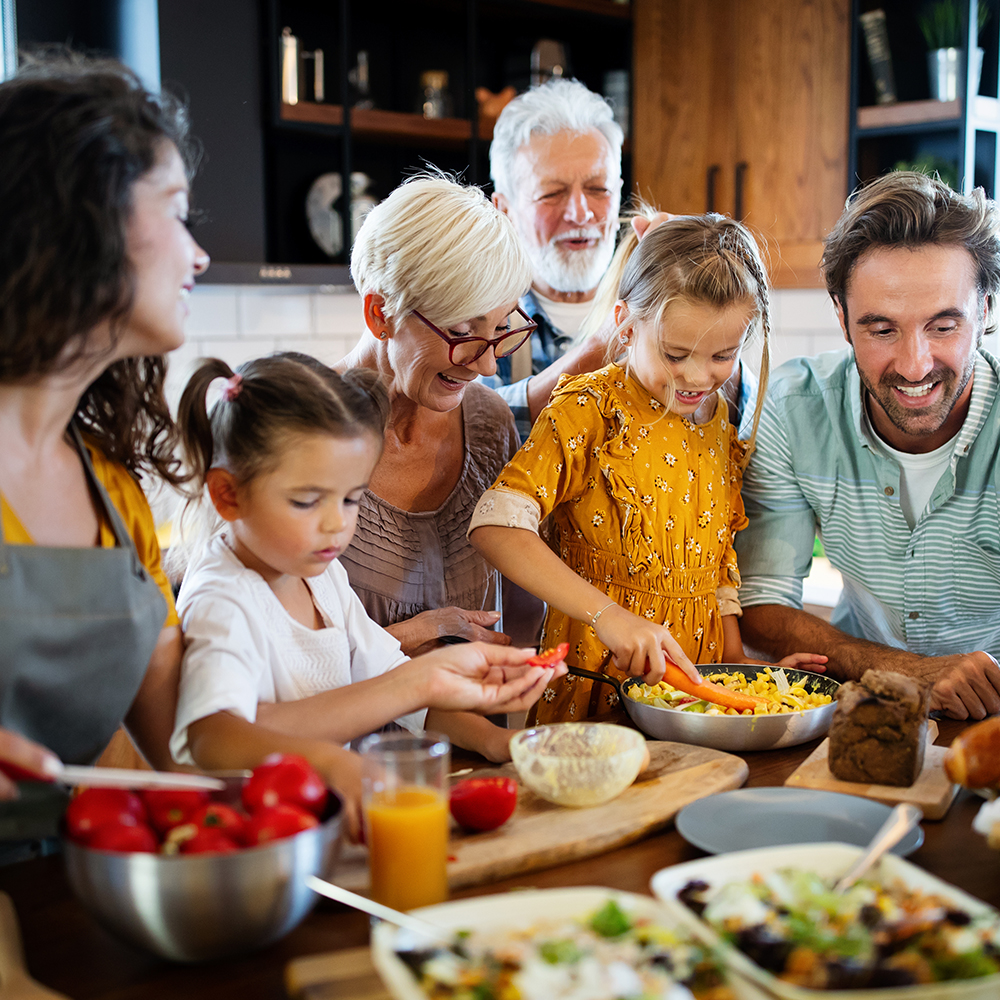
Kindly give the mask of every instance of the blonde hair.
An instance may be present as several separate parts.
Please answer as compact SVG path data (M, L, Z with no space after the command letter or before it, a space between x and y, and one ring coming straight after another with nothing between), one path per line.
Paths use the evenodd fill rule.
M638 321L646 321L657 327L663 325L669 304L678 300L707 304L721 308L746 299L754 303L755 317L744 343L759 332L762 341L758 394L744 467L753 450L768 379L770 363L770 317L768 280L756 241L748 229L740 223L715 213L702 216L678 216L661 223L640 240L630 226L597 290L586 327L591 330L611 313L617 300L626 303L629 315L615 328L608 345L608 360L620 361L623 353L619 335ZM654 211L648 206L641 206L638 214L648 218ZM672 391L664 402L668 408L672 405Z
M462 185L444 176L421 175L407 180L366 216L351 253L351 276L361 296L375 292L383 295L385 316L399 318L416 309L443 327L485 314L503 304L517 300L531 284L531 266L511 221L494 207L478 187Z

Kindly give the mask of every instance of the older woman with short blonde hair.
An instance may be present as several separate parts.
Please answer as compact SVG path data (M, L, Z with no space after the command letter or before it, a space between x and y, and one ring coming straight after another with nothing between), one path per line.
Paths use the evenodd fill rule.
M505 634L492 630L501 616L500 575L470 545L465 536L475 503L518 448L512 413L502 399L475 379L496 372L496 355L505 356L526 340L534 324L517 310L518 298L530 284L531 268L511 222L493 207L480 190L440 176L420 176L403 184L367 215L352 252L352 277L363 299L367 334L337 369L361 366L379 371L389 391L391 409L384 451L363 499L354 542L340 559L370 616L393 633L410 656L428 649L447 637L507 642ZM495 759L508 759L508 733L477 716L427 722L448 731L454 742Z

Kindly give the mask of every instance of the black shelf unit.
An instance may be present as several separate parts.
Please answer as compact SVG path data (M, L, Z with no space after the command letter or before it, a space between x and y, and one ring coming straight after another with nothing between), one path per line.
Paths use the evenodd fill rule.
M997 94L1000 87L1000 11L995 3L989 4L991 17L977 38L975 31L977 0L962 0L965 48L970 52L978 41L984 51L982 73L977 94L973 67L967 64L965 78L958 81L957 99L949 102L931 101L926 58L926 43L916 18L921 6L908 0L879 0L879 4L852 0L854 31L851 61L851 92L849 134L849 176L851 188L893 169L897 163L933 159L951 165L958 188L967 192L980 185L990 197L996 197L1000 166L1000 101ZM874 6L884 8L898 98L895 104L877 105L859 15Z
M371 177L371 193L381 200L409 174L433 165L490 190L488 158L490 131L479 126L475 88L483 85L495 93L510 84L521 91L529 85L530 49L539 38L554 38L566 44L569 73L600 94L605 70L626 69L632 78L632 27L630 7L607 0L340 0L321 3L310 0L263 0L261 24L266 261L342 265L348 263L349 238L338 257L331 259L312 241L304 215L305 197L312 182L321 172L338 171L344 179L357 169ZM281 105L279 35L287 25L307 52L322 47L326 62L327 104ZM446 69L455 110L451 119L426 121L417 115L419 73L427 69ZM356 95L347 78L360 50L367 50L375 111L352 110ZM338 203L344 235L350 233L350 191L346 188ZM631 187L628 155L623 158L624 189Z

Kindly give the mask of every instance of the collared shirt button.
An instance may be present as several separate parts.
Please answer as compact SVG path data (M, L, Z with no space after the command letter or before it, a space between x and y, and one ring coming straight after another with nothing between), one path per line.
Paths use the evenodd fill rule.
M908 616L910 620L915 620L919 618L921 614L917 611L911 611Z
M883 489L886 496L893 496L895 491L892 486L887 486Z

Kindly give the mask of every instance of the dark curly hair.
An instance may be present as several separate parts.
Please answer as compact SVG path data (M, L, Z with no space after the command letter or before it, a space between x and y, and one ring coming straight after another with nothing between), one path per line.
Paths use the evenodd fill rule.
M175 144L190 176L198 155L189 137L186 111L175 99L146 91L136 75L116 61L91 59L62 50L23 57L17 77L0 84L0 348L0 382L31 380L64 369L89 349L86 333L102 323L109 323L113 342L126 324L134 299L134 277L127 253L126 236L133 184L154 166L165 141ZM107 457L137 474L144 467L178 483L177 433L163 393L166 362L160 356L128 358L114 362L88 387L78 403L76 419Z

